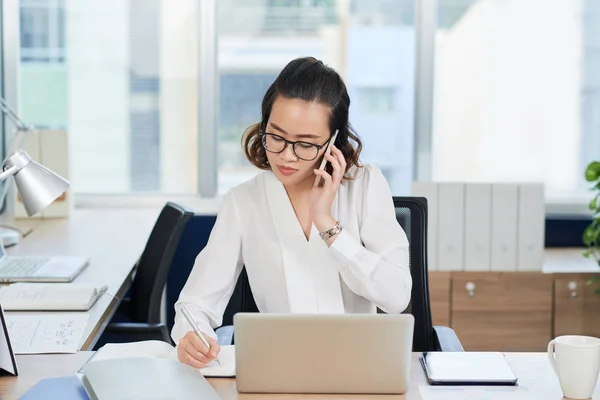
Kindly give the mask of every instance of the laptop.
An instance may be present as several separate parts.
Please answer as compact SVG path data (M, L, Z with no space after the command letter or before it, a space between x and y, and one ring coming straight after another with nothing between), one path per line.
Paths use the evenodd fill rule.
M24 256L8 256L2 243L0 241L0 283L27 282L70 282L89 264L89 258L70 256L50 256L46 257Z
M234 317L236 376L237 390L242 393L395 394L404 394L408 387L410 371L414 325L414 317L409 314L396 315L376 314L309 314L236 313Z

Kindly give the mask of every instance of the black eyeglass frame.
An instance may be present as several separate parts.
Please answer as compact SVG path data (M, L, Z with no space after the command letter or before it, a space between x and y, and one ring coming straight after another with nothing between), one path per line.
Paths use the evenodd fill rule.
M307 161L312 161L316 159L320 151L324 147L331 141L332 135L328 138L326 142L321 145L304 141L291 141L279 135L267 132L261 129L259 133L261 136L261 141L265 150L275 154L278 154L282 152L287 148L288 144L292 145L292 150L295 156L302 160ZM313 146L317 148L316 156L311 159L301 158L297 153L295 147L296 144L301 144ZM274 151L267 148L266 141L267 135L275 137L284 141L284 147L279 151Z

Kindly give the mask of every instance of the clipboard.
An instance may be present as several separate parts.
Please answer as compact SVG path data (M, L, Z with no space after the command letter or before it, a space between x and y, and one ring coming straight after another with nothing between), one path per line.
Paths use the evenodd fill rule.
M2 331L0 335L0 369L14 376L18 376L18 368L14 352L11 344L6 321L3 310L0 304L0 318L2 326Z

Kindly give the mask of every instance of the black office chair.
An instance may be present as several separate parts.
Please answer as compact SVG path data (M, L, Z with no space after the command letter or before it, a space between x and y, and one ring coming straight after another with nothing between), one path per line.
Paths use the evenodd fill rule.
M432 326L429 292L427 261L427 199L420 197L393 197L397 220L407 235L410 247L409 256L409 265L413 282L410 302L404 313L411 313L415 319L413 343L413 351L463 351L463 348L454 331L450 327ZM259 312L252 295L247 275L244 269L238 280L236 287L224 314L222 327L217 330L220 343L233 343L233 315L237 312Z
M135 274L130 291L130 296L121 301L113 322L109 323L95 348L109 342L125 342L147 340L161 340L172 344L166 324L161 323L161 301L170 267L182 233L187 223L193 215L193 211L169 201L162 209L150 234L145 247L135 267Z
M397 220L407 235L410 247L409 256L409 265L413 282L411 294L411 300L405 312L413 315L415 319L413 346L413 351L463 351L462 346L455 333L450 327L432 326L428 278L427 255L427 222L428 216L427 199L422 197L394 197L393 201Z

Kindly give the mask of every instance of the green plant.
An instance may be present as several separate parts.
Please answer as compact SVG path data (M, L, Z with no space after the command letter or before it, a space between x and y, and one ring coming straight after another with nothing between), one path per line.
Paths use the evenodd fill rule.
M598 264L600 267L600 162L594 161L587 165L585 172L585 179L593 185L590 190L594 191L594 195L589 204L589 208L592 212L592 221L585 229L583 233L583 242L587 248L583 254L586 258L593 258Z

